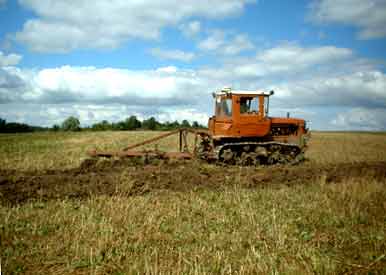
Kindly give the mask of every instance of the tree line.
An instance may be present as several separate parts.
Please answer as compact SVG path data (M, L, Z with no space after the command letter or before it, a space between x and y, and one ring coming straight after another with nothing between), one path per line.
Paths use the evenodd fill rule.
M50 129L49 127L45 127L33 126L23 123L13 122L8 122L4 119L0 118L0 133L22 133L38 131L46 131Z
M171 122L159 122L153 117L141 121L137 117L133 115L122 121L116 122L110 122L106 120L90 125L92 126L81 127L81 124L78 118L71 116L67 118L60 124L56 124L51 127L46 127L32 126L24 123L10 122L0 118L0 133L20 133L42 131L111 131L134 130L173 130L179 128L207 128L196 121L190 124L188 120L183 120L181 123L177 121Z

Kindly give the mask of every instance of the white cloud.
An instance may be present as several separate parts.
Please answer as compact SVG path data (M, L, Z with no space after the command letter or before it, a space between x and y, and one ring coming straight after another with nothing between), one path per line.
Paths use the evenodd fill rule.
M266 50L257 54L256 58L256 62L252 64L252 68L240 66L240 72L247 75L249 74L262 75L284 73L291 73L303 71L316 65L331 64L337 61L339 62L349 58L352 56L352 50L344 48L339 48L332 46L328 46L309 48L303 48L299 46L287 44L289 45L283 45ZM252 72L254 68L255 72Z
M282 64L295 63L295 66L307 67L311 65L316 64L332 62L336 60L340 60L352 56L352 50L345 48L338 48L334 46L330 46L303 48L297 45L286 44L288 45L283 45L266 50L260 53L258 53L257 58L259 61L270 64Z
M88 102L109 103L116 102L130 105L161 106L168 106L186 104L190 104L195 98L199 97L210 89L200 78L195 71L185 70L180 70L172 66L160 68L155 70L137 71L121 69L107 68L100 69L93 67L78 67L64 66L59 68L45 69L37 71L26 71L11 67L0 71L0 103L11 102L59 103L72 102Z
M175 60L184 62L188 62L192 61L195 56L195 54L191 52L187 52L179 50L166 50L158 48L154 48L150 50L150 53L154 56L160 59L169 60Z
M198 43L198 48L204 51L215 51L227 55L235 55L240 53L244 51L253 49L254 47L253 43L251 42L246 34L242 34L232 35L221 30L211 30L209 35L203 40Z
M332 106L378 108L386 108L386 75L379 71L368 71L364 72L358 72L337 76L312 76L307 79L288 81L278 85L271 85L271 88L278 91L277 95L282 99L284 104L299 104L303 106Z
M349 49L330 46L316 47L303 47L292 44L285 44L258 52L254 58L229 58L224 65L214 68L207 68L200 70L200 74L208 79L215 79L221 84L243 89L251 89L276 90L272 101L276 108L316 107L327 108L349 107L386 108L386 74L379 70L374 62L358 57Z
M12 102L20 102L43 103L89 102L101 104L112 103L122 103L132 106L180 106L211 105L209 94L214 90L225 85L233 84L233 88L254 89L272 89L276 91L275 100L292 106L321 106L326 105L359 107L364 106L386 107L386 75L378 70L353 72L334 76L314 74L310 71L299 79L291 78L285 80L283 71L279 78L267 75L264 79L248 78L244 79L233 71L225 71L231 67L225 67L222 74L215 74L215 70L180 70L173 66L159 68L155 70L137 71L110 68L78 67L65 66L62 67L37 71L26 71L10 67L0 72L0 99L1 103ZM308 67L303 67L306 72Z
M199 42L198 47L199 49L207 51L216 50L225 43L225 34L223 31L217 30L212 30L210 35L205 39Z
M27 70L10 66L0 68L0 101L2 112L14 103L22 105L14 116L29 118L27 109L36 108L30 106L51 106L51 111L43 110L40 115L35 115L36 121L51 121L46 116L62 117L75 114L81 116L84 121L94 122L102 119L113 120L120 120L127 115L135 114L144 117L154 116L161 120L187 119L202 122L213 112L213 102L210 93L224 86L231 86L236 89L265 90L275 90L275 96L271 99L272 110L280 111L280 115L285 115L284 110L290 110L291 114L318 121L312 125L327 129L336 114L334 127L339 128L339 123L347 123L349 115L337 114L337 110L357 109L376 110L380 115L386 108L386 74L377 68L376 64L368 60L358 57L349 49L329 46L317 47L303 47L292 44L285 44L258 52L253 58L230 57L221 66L196 69L181 69L174 66L163 67L151 70L131 70L111 68L79 67L66 66L39 70ZM385 122L377 116L377 124L370 126L379 129L385 129ZM78 106L80 114L70 106ZM8 109L8 114L13 114L13 110ZM58 109L57 116L54 109ZM116 113L113 106L118 110Z
M166 73L174 74L175 73L178 71L178 68L174 66L166 66L168 67L163 67L159 68L156 70L157 72Z
M346 48L338 48L333 46L313 47L301 47L295 44L288 44L288 43L258 52L254 57L240 58L232 58L227 61L221 69L208 69L207 73L211 75L222 77L255 78L279 76L282 78L288 78L301 77L301 72L312 69L314 74L317 72L324 74L340 72L352 68L360 70L364 68L368 69L369 61L357 59L351 50ZM337 71L335 66L340 66ZM308 75L312 71L307 71ZM344 65L348 68L343 68Z
M17 65L20 61L22 58L22 56L17 54L13 54L5 55L1 50L0 53L0 67L11 66Z
M386 130L386 109L382 109L378 108L374 109L360 108L354 108L346 112L340 113L329 123L337 129L346 130L364 130L362 131Z
M224 48L224 54L229 55L235 55L243 51L250 50L254 48L254 47L253 43L249 40L248 36L243 34L239 34L241 35L236 35Z
M80 104L9 104L0 110L0 117L7 119L9 121L13 121L35 125L47 126L51 126L55 124L61 124L66 117L73 116L79 118L82 125L89 125L103 120L116 121L122 120L128 116L137 114L133 109L130 113L130 109L123 105L113 104L100 105Z
M129 106L122 104L90 104L80 103L76 104L66 103L64 104L9 104L0 109L0 117L9 121L13 121L21 123L26 123L34 125L49 126L56 124L61 124L66 117L73 116L79 118L81 124L85 126L106 120L110 122L116 122L121 121L133 115L137 116L138 119L143 120L153 116L159 121L163 122L170 121L168 122L187 120L191 123L195 120L201 124L206 125L208 121L208 117L207 113L201 110L193 108L176 107L172 109L168 108L149 108Z
M372 0L368 1L358 0L342 0L338 1L334 0L323 0L319 1L314 1L311 6L311 12L310 16L313 21L320 23L338 23L357 26L360 29L359 34L359 39L370 39L386 37L386 2L383 0Z
M31 113L36 116L40 116L45 121L44 125L49 126L55 124L60 124L66 118L70 116L74 116L78 118L83 125L89 125L103 120L107 120L111 122L122 120L127 117L131 115L136 115L137 113L133 111L130 115L129 110L126 106L122 105L114 104L99 105L83 104L60 104L58 105L41 105L39 109Z
M86 100L95 101L115 101L115 100L147 105L146 100L153 100L153 104L164 102L184 102L186 99L179 89L184 86L189 87L197 81L194 74L187 71L179 73L178 71L172 73L169 71L160 69L153 71L134 71L108 68L104 69L98 69L91 67L81 67L79 68L67 66L55 69L48 69L40 71L36 76L34 80L39 90L45 91L44 95L49 96L52 91L54 94L58 91L67 96L72 100L79 98L84 101Z
M202 111L196 108L178 108L173 110L167 109L163 110L161 113L156 115L156 116L159 120L163 122L168 121L178 121L180 122L185 119L189 121L191 123L195 121L196 121L203 125L207 125L209 117L207 113ZM208 100L210 99L208 96Z
M192 21L185 24L182 24L180 27L180 29L185 36L189 38L192 38L196 36L201 30L201 23L198 21Z
M199 0L189 3L185 1L166 0L160 1L128 1L124 0L98 1L85 0L73 1L27 0L19 0L20 4L36 13L37 18L26 20L22 30L15 35L16 39L28 46L31 50L39 52L66 52L80 48L113 48L130 39L157 39L163 27L176 25L180 22L191 17L220 18L241 14L247 2L255 2L251 0L215 0L211 1ZM198 27L193 25L193 29Z

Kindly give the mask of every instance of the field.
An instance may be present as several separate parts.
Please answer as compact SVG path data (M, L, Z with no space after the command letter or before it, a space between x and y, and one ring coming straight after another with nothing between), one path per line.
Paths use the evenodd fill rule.
M312 134L305 162L295 166L245 167L229 167L193 161L177 162L160 162L149 165L140 165L129 161L103 160L93 164L86 160L85 151L94 147L101 149L117 149L159 133L153 132L81 132L77 133L41 133L0 136L0 251L1 267L4 274L17 273L41 274L52 273L95 274L268 274L340 274L344 273L386 274L386 133L332 133L316 132ZM174 150L178 139L169 138L157 147L162 150Z

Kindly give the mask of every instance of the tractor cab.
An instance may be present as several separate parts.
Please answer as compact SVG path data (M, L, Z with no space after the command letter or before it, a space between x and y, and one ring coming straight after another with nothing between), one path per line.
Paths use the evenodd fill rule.
M209 130L214 137L222 138L229 137L261 137L267 135L270 130L270 120L268 116L269 106L269 96L273 95L273 91L269 92L255 91L242 91L232 90L229 88L225 88L212 94L215 100L215 115L209 119Z

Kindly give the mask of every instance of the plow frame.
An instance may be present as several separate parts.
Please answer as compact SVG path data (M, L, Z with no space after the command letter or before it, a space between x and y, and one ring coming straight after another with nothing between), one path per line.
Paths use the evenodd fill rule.
M198 157L197 153L197 145L199 138L202 139L210 137L208 131L200 129L181 128L176 130L164 133L154 137L135 144L130 145L126 147L119 151L99 151L95 149L90 150L86 153L92 157L115 157L124 158L122 157L131 158L142 158L149 159L147 158L170 159L192 159ZM132 150L141 146L151 144L168 137L178 134L179 138L179 142L178 151L170 152L159 151L156 143L155 150ZM193 151L189 151L188 136L189 134L193 134L194 138Z

